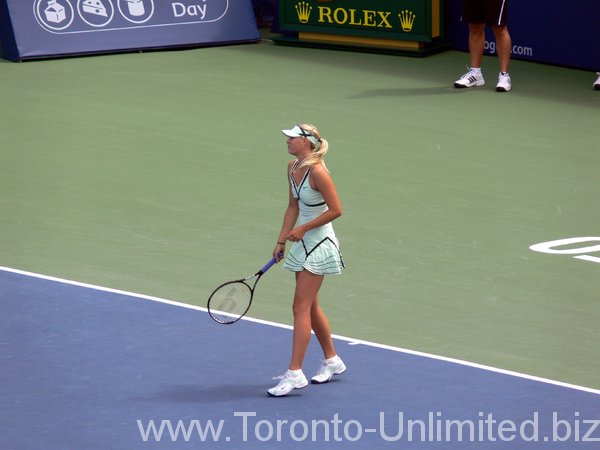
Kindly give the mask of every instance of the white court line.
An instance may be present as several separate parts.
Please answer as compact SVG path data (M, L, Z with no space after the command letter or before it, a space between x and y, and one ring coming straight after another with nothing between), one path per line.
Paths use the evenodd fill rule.
M348 342L349 345L363 345L398 352L442 361L525 379L590 393L600 395L600 390L521 373L457 359L373 342L361 340L339 335L333 335L333 338ZM79 282L45 275L25 271L17 269L0 266L1 271L9 272L27 276L51 281L100 291L123 295L136 298L158 302L180 307L206 312L206 308L156 297ZM249 317L243 317L242 320L270 326L292 330L293 326Z

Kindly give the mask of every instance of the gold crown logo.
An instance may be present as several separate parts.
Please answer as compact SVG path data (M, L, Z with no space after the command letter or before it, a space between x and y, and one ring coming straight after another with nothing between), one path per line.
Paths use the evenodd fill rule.
M301 23L307 23L309 20L310 15L312 8L307 2L303 1L301 1L295 5L295 8L297 12L298 18Z
M400 23L404 32L410 32L412 29L416 16L413 12L408 10L403 10L405 11L401 11L398 15L400 19Z

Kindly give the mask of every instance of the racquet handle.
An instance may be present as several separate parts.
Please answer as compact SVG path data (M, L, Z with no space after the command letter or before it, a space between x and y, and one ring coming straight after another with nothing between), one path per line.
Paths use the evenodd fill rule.
M271 268L277 261L275 257L273 257L260 269L259 274L263 274ZM284 255L280 251L279 255L282 256Z

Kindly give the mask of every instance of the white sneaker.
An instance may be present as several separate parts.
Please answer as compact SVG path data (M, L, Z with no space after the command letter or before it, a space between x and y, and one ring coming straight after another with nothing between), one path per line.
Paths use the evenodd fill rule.
M454 82L454 88L468 88L473 87L484 86L485 82L483 76L481 72L476 72L474 69L470 68L468 72L462 75L460 79Z
M496 91L499 92L507 92L511 90L511 79L509 74L500 72L499 75L498 79L498 83L496 87Z
M276 386L268 390L268 394L272 396L283 396L288 394L294 390L306 387L309 384L305 376L301 371L299 375L294 375L288 370L281 376L273 378L281 380Z
M593 89L596 90L600 90L600 72L597 72L597 76L598 76L594 84L593 85Z
M338 356L336 360L332 362L323 361L323 362L317 374L311 378L311 383L316 384L320 384L329 382L332 379L333 375L340 375L346 371L346 367L342 359Z

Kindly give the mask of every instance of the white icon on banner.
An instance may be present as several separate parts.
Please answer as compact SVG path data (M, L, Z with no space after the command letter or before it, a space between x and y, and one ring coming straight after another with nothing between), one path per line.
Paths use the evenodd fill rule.
M143 0L126 0L128 7L129 13L133 16L137 17L142 16L145 14L145 9L144 5Z
M62 22L62 21L66 20L66 12L64 6L60 4L55 0L48 0L48 4L44 12L45 17L48 22L57 24Z
M154 17L155 9L154 0L119 0L116 2L119 11L122 17L129 22L137 25L146 23Z
M92 27L99 28L107 26L112 21L114 17L115 10L111 0L78 0L77 11L81 19L88 25Z
M82 10L87 13L101 16L108 17L106 8L100 0L85 0L82 4Z
M73 22L74 18L74 11L72 5L68 0L35 0L34 7L34 12L35 18L39 25L51 32L58 32L69 28Z

